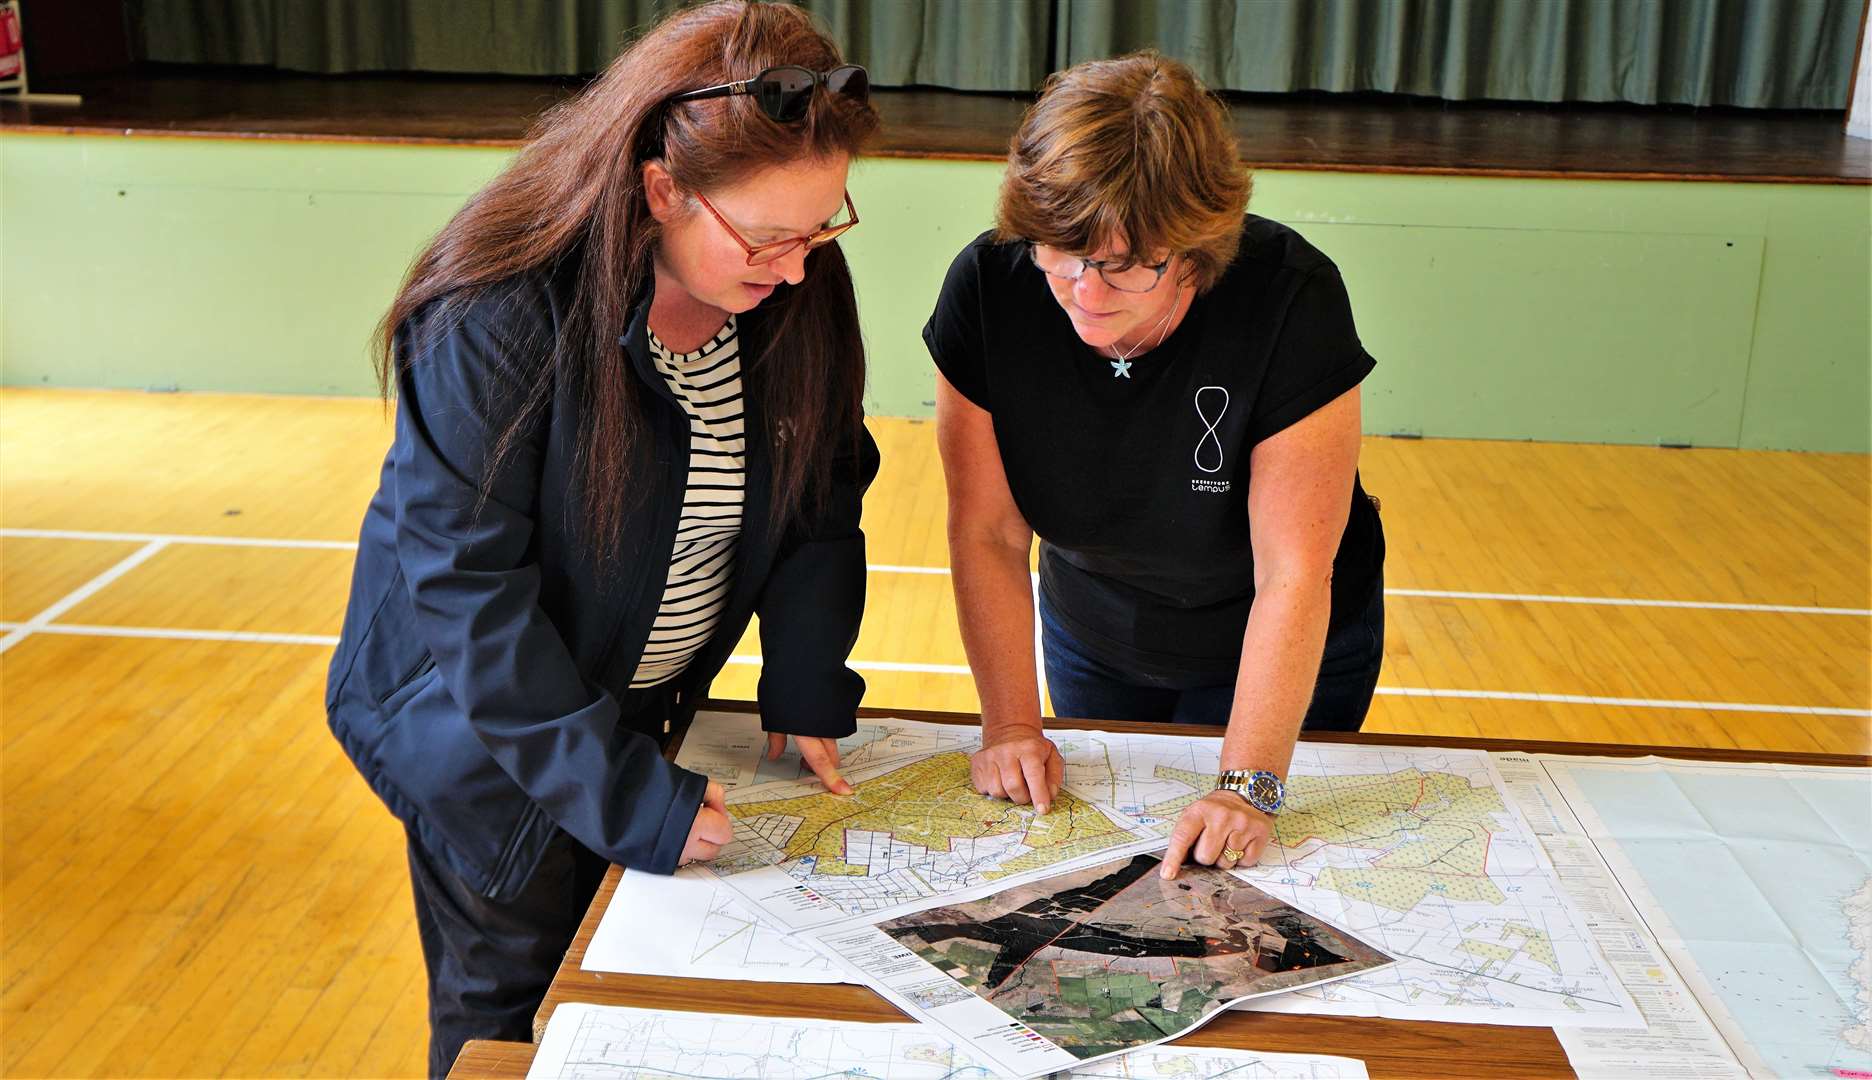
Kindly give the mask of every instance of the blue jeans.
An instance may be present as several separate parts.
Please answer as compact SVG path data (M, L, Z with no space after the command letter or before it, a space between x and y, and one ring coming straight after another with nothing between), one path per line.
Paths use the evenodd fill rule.
M1233 676L1224 682L1208 682L1120 670L1092 657L1081 643L1070 635L1043 596L1039 604L1046 683L1055 715L1083 719L1227 725L1235 689ZM1304 721L1305 729L1355 731L1362 725L1374 694L1383 657L1383 591L1380 585L1363 613L1328 632L1313 696Z

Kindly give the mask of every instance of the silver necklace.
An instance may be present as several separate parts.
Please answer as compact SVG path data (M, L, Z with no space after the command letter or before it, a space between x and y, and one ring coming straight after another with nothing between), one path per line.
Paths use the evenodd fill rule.
M1148 336L1132 347L1128 352L1118 350L1114 343L1112 347L1118 358L1110 361L1114 372L1114 378L1121 377L1130 379L1131 358L1141 352L1144 340L1149 340ZM1180 289L1156 330L1157 340L1150 346L1154 348L1162 344L1170 320L1180 303Z

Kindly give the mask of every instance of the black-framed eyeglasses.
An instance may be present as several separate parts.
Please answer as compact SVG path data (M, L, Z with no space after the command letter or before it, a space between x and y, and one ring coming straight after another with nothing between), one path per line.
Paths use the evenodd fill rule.
M1088 269L1095 269L1106 285L1117 291L1131 293L1146 293L1156 289L1167 269L1170 259L1154 264L1145 264L1116 259L1094 260L1071 255L1054 248L1030 242L1027 246L1030 258L1036 267L1049 276L1071 282L1077 282Z
M868 72L860 65L846 64L821 73L796 64L768 67L752 78L679 93L668 99L671 103L746 94L753 96L765 115L776 122L791 123L804 117L815 90L822 85L830 92L841 94L860 102L868 99Z

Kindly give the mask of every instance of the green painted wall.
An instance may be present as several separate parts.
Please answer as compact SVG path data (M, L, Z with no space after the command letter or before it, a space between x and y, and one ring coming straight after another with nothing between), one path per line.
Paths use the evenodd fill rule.
M1381 364L1367 383L1367 430L1442 436L1872 451L1872 190L1864 187L1459 178L1265 171L1257 177L1254 211L1295 225L1343 266L1363 336ZM7 134L0 138L0 375L6 384L356 394L373 393L365 341L412 255L464 199L508 160L509 151L464 148ZM871 411L884 415L926 415L933 380L917 334L951 255L989 221L998 165L877 158L855 168L851 187L865 224L847 238L872 358Z

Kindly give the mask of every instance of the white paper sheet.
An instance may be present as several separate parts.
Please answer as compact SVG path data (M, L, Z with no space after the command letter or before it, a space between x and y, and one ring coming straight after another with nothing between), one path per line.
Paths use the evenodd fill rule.
M820 1080L841 1076L896 1080L970 1080L994 1075L932 1029L925 1025L732 1016L568 1003L555 1009L528 1075L530 1080L628 1080L702 1075L730 1080ZM1369 1076L1361 1060L1334 1056L1177 1046L1141 1051L1061 1075L1060 1080L1106 1080L1112 1078L1191 1080L1364 1080Z
M686 867L670 877L625 871L580 964L583 970L651 975L789 983L837 983L846 978L804 938L787 935L762 925L751 908L712 877Z

